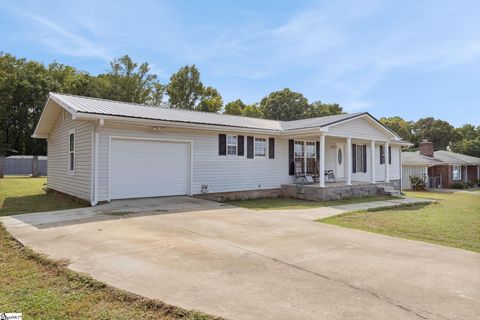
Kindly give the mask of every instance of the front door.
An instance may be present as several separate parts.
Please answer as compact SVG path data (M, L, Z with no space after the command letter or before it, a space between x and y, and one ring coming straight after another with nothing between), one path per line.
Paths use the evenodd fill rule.
M336 172L337 178L345 178L345 144L343 143L337 143L336 154Z

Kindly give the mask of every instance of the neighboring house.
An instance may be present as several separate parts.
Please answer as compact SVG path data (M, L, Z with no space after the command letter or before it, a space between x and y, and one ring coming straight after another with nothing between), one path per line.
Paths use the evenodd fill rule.
M38 174L45 176L47 175L47 156L38 156L37 166L35 169L34 162L34 156L30 155L17 155L13 156L5 157L5 162L4 175L33 175L36 168Z
M410 184L409 177L414 176L425 177L430 188L448 188L457 182L463 182L473 184L480 178L480 158L465 155L443 150L434 151L433 144L427 141L420 142L420 150L415 152L402 152L402 183L403 189L410 189Z
M310 173L333 170L338 180L346 186L379 182L390 183L400 189L401 165L401 147L409 145L368 113L356 113L292 121L279 121L155 107L92 98L50 93L33 137L48 139L48 184L50 188L89 201L94 205L98 202L126 198L252 191L278 190L283 184L291 184L294 180L293 164L295 160L302 164L302 169ZM318 188L328 187L323 174L319 176Z

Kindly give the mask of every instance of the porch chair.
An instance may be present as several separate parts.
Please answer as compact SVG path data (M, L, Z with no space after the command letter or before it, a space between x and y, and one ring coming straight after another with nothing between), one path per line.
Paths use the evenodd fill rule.
M332 183L336 182L336 178L334 173L333 170L325 170L324 172L325 182L328 183Z
M295 178L294 183L305 184L313 183L314 182L312 177L306 173L303 172L301 163L297 161L295 162L294 163L294 172Z

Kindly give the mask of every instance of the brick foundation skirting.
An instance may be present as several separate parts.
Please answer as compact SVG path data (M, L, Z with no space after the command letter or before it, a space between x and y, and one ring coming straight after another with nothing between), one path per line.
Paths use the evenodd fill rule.
M195 195L195 197L216 201L220 201L243 200L263 198L275 198L280 196L281 192L279 188L275 189L253 190L242 191L228 192L209 193Z
M291 198L301 199L315 201L321 201L336 200L350 198L356 198L379 195L383 195L383 186L390 186L399 191L400 183L399 179L388 183L375 184L367 183L359 185L328 186L324 188L321 188L317 185L298 185L290 184L281 186L281 196Z

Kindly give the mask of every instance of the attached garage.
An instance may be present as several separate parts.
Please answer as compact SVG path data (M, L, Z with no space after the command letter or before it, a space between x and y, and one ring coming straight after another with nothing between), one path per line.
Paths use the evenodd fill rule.
M163 196L182 195L191 194L191 142L181 141L132 139L116 137L112 137L110 143L110 200L116 199Z

